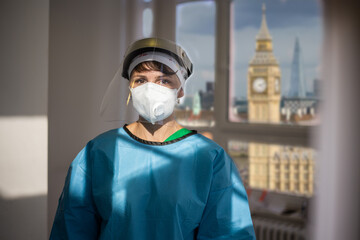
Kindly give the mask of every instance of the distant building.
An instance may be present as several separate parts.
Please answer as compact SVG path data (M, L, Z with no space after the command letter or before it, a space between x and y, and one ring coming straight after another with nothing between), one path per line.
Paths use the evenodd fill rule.
M300 98L295 98L297 97L291 98L287 98L285 97L281 99L282 103L283 109L285 108L290 114L299 114L301 110L301 114L303 115L310 114L312 108L313 109L315 110L317 107L318 99L314 97Z
M306 84L304 75L302 54L299 39L300 38L296 37L293 56L292 66L291 71L291 75L290 88L288 94L282 98L281 103L281 120L284 122L308 122L313 120L317 112L318 99L315 93L318 89L314 86L314 93L307 92L306 88ZM314 85L316 81L318 80L314 80Z
M314 79L313 84L314 93L314 97L320 98L318 97L320 97L321 81L320 79Z
M206 82L206 92L200 91L199 93L201 100L201 104L202 110L210 110L213 108L214 102L214 82Z
M248 146L247 154L241 154L242 149L236 157L239 163L243 166L244 158L248 156L248 173L247 178L250 187L285 192L290 192L311 195L313 190L313 162L312 153L309 149L288 147L282 147L278 145L266 144L251 142ZM253 122L280 123L280 107L288 109L290 117L292 111L296 112L300 109L307 109L314 104L314 101L304 99L305 95L304 88L301 91L293 93L300 96L281 100L281 72L277 61L273 55L272 48L272 40L266 23L265 8L263 4L263 13L261 27L256 39L256 53L254 58L250 61L248 75L248 106L249 121ZM300 51L298 41L295 50L297 56L294 57L295 65L299 65ZM294 76L294 80L302 78L298 74L300 71L299 66L295 66L294 68L298 76ZM243 102L239 101L235 105L242 111ZM232 144L230 149L234 152L234 149L242 147Z
M248 101L244 99L244 100L235 99L234 102L234 108L235 114L239 115L244 114L246 114L247 116L248 108Z
M313 194L314 178L313 180L314 172L314 159L315 151L309 148L283 146L263 144L249 144L249 149L248 153L249 157L252 161L250 165L249 179L250 187L255 188L265 189L282 192L292 193L311 196Z
M267 27L265 3L263 6L262 20L260 29L256 37L256 48L255 55L249 63L248 74L248 120L251 122L255 122L276 123L280 122L280 110L281 88L281 71L278 62L273 53L273 47L272 38Z
M214 82L206 82L206 92L213 93L214 93Z
M181 104L176 106L176 109L188 109L188 110L192 108L193 102L193 96L187 95L185 95L183 101L182 99L182 103Z
M229 141L228 145L228 149L229 153L234 161L240 173L240 175L242 179L245 186L248 187L249 183L249 172L248 149L248 145L246 142L236 141Z
M175 116L178 122L183 125L187 126L198 127L210 126L214 126L215 123L214 118L214 111L213 107L214 101L214 82L206 82L206 91L201 90L196 92L193 96L191 95L185 95L184 99L181 104L176 107L175 111Z
M202 108L202 103L199 92L196 92L193 98L192 110L192 114L195 116L196 116L200 115Z
M293 57L291 72L290 87L287 97L292 97L305 98L306 96L306 84L304 75L303 64L302 54L299 39L300 38L296 37L295 42Z

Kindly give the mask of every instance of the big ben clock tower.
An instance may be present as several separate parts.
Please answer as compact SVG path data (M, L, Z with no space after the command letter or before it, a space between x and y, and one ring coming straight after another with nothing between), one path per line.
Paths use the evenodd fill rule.
M250 122L265 122L276 123L280 122L280 108L281 88L280 90L281 82L281 74L278 62L277 61L273 54L272 42L272 38L269 32L266 21L266 9L264 3L263 8L262 21L260 30L256 38L256 51L255 55L249 64L248 75L248 118Z
M263 7L262 20L260 30L256 37L256 51L255 55L249 64L248 73L248 119L250 122L273 123L280 123L281 74L278 62L273 54L272 39L267 26L265 13L266 9L264 3ZM278 184L276 177L274 173L275 166L272 160L276 152L279 152L279 146L252 142L248 144L249 166L249 183L250 187L264 189L274 189L274 185Z

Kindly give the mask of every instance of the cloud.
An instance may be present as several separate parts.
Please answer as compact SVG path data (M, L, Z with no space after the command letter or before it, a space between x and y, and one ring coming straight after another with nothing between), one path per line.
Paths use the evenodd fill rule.
M308 25L312 18L318 17L320 13L320 9L318 1L313 0L294 0L283 2L285 1L273 0L266 1L266 6L267 20L268 24L272 29L284 27L288 25L298 26L301 25ZM262 6L263 0L254 0L250 1L234 0L235 20L236 28L239 29L249 26L260 27L262 11Z
M310 26L311 22L320 16L320 7L318 1L312 0L293 0L289 1L277 0L266 0L267 7L266 11L267 15L267 22L269 27L273 29L286 27L290 25L295 26ZM203 1L201 2L191 2L178 5L177 12L177 27L181 32L204 34L213 35L215 32L215 26L216 6L214 2ZM251 27L259 28L261 23L262 9L263 0L253 0L251 1L235 0L233 1L234 7L235 29L241 29Z

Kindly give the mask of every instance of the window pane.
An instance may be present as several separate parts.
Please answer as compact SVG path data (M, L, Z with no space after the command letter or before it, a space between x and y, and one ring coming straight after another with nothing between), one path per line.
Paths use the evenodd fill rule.
M187 81L185 88L185 97L181 99L180 105L176 108L175 112L179 123L186 126L214 126L213 104L214 100L214 86L215 38L215 4L212 0L205 2L195 2L185 3L177 5L176 41L186 50L193 64L194 68L193 75Z
M236 122L285 123L290 124L313 125L318 123L319 88L322 82L319 77L321 44L322 40L322 26L318 0L300 1L286 1L270 0L266 6L261 1L241 0L234 0L232 7L232 23L230 85L235 87L230 89L229 120Z
M246 187L252 189L258 189L289 194L302 195L309 197L313 195L314 187L313 179L315 158L315 151L311 148L298 147L259 143L253 142L245 142L233 140L228 143L229 153L239 169L240 174Z
M153 17L151 8L145 8L143 12L143 36L146 37L150 37L152 33L152 31Z

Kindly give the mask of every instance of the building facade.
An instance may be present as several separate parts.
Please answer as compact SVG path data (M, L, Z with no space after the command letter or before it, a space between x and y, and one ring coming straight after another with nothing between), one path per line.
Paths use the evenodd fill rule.
M248 73L248 102L249 106L248 119L251 122L265 122L276 123L280 122L280 113L281 87L281 73L278 62L273 53L273 48L272 39L267 26L265 9L265 5L263 5L263 10L261 27L256 39L256 51L255 55L249 64Z
M249 187L254 188L305 195L312 195L313 191L314 151L308 148L294 147L249 142L248 147L248 153L247 155L249 164L248 177ZM248 111L249 121L263 123L280 123L281 79L281 73L279 65L273 54L272 39L267 26L266 20L265 5L263 5L263 10L261 27L256 39L256 52L254 58L249 62L248 77Z

